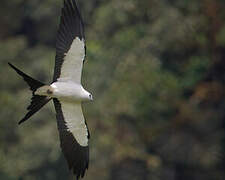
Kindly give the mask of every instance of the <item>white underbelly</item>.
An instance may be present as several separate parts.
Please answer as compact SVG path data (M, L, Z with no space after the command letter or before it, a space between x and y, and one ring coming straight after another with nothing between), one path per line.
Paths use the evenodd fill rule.
M52 97L56 97L56 98L64 100L81 101L82 99L83 87L79 84L77 84L73 82L54 82L54 83L50 85L53 89L53 92Z

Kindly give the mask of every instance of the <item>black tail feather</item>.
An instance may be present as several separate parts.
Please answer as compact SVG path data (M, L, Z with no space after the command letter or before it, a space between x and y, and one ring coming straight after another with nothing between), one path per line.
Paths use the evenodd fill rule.
M39 88L42 86L46 85L45 84L39 81L34 79L21 71L10 63L8 63L12 69L13 68L20 76L24 77L23 78L29 86L32 91L33 97L32 95L31 102L31 103L27 108L28 111L24 118L21 120L20 120L18 124L20 124L27 120L28 119L34 114L37 112L46 104L52 99L46 96L42 96L36 95L33 93Z
M40 87L45 85L45 84L39 81L34 79L21 71L10 63L8 63L12 69L13 68L20 76L24 77L23 78L29 86L32 91L33 92Z
M33 95L31 99L31 103L30 104L27 108L28 111L36 107L38 103L44 102L46 98L46 96Z
M22 120L20 120L18 124L20 124L27 120L28 119L39 110L52 99L45 96L42 96L34 95L32 98L32 100L30 105L29 105L27 109L29 110L28 112ZM36 98L33 99L33 98L34 97Z

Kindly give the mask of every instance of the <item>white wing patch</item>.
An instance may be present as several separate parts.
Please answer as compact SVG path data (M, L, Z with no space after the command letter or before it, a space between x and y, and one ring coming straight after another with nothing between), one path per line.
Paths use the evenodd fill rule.
M88 146L88 131L85 122L82 110L81 105L80 103L73 103L61 101L61 108L63 113L65 124L70 132L72 133L78 143L82 146Z
M85 55L85 45L84 40L80 40L79 37L76 37L73 41L69 50L65 55L63 63L61 69L61 73L59 78L58 81L64 81L71 80L77 83L80 83L81 79L82 68Z

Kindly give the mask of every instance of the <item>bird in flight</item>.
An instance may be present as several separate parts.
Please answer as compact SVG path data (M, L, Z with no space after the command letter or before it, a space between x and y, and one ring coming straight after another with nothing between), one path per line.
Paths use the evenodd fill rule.
M26 82L29 86L32 93L31 103L27 108L28 111L24 118L19 121L19 125L28 119L42 108L46 104L51 100L53 100L55 108L61 148L67 162L70 170L72 170L77 179L82 178L88 168L89 160L89 150L88 141L90 137L89 131L83 115L81 104L84 101L88 101L92 100L92 94L85 90L81 84L81 80L82 70L86 52L83 20L76 4L75 0L64 0L63 9L62 7L60 23L56 39L56 50L54 74L52 83L49 85L43 83L29 76L14 66L10 62L9 64Z

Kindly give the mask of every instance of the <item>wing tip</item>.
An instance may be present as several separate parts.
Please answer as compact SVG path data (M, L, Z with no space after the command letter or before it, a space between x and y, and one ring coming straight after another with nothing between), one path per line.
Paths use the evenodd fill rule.
M88 146L84 147L80 146L79 149L76 154L78 155L76 159L71 158L74 160L72 162L70 161L66 158L69 166L70 171L74 172L72 173L78 178L76 179L83 178L86 172L87 169L88 171L89 163L89 148Z

